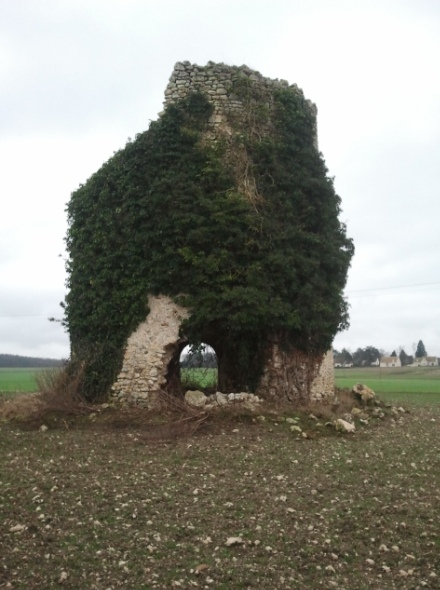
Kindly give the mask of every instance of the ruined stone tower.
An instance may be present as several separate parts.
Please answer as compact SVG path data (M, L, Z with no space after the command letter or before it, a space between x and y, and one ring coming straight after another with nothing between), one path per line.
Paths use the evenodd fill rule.
M226 142L228 164L233 168L238 189L256 210L264 196L259 191L252 169L252 163L244 143L237 140L245 127L250 135L260 139L271 134L273 125L272 118L275 91L282 89L302 96L301 90L283 80L271 80L245 66L233 67L209 62L205 67L184 62L176 64L165 92L164 110L196 91L207 97L213 108L207 127L204 132L204 142ZM180 330L182 321L189 317L189 310L179 305L170 296L148 294L149 315L134 331L127 340L121 370L112 388L112 396L118 399L151 407L156 403L160 391L167 389L174 374L180 353L187 340ZM333 363L331 353L313 355L309 357L293 349L285 350L279 341L275 333L267 345L262 375L255 392L267 399L298 400L298 392L306 392L301 398L311 397L322 400L334 393ZM219 359L219 373L220 387L227 387L228 354L217 350L216 342L207 341L217 352ZM316 108L313 103L306 101L311 117L315 147L317 147ZM222 380L222 374L227 376Z

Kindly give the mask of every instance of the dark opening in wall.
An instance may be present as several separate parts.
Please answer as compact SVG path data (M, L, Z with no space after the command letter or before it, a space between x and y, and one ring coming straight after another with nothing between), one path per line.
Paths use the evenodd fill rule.
M209 345L205 343L197 345L188 344L181 352L179 361L180 369L180 380L182 389L196 389L201 390L207 393L213 393L217 390L218 382L218 369L217 356L215 350Z

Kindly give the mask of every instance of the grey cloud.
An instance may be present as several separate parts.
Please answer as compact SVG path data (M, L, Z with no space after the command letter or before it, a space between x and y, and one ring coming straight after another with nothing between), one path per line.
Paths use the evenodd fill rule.
M0 318L0 352L4 354L15 354L29 356L48 358L61 358L65 359L69 357L69 343L68 338L60 324L52 323L48 322L46 317L28 317L24 318L14 318L6 319Z
M0 294L0 352L11 354L22 354L32 356L40 356L58 358L67 358L69 354L69 347L68 338L61 324L57 322L50 322L48 318L54 316L58 319L62 319L63 312L59 304L65 294L60 290L51 290L36 286L29 286L29 289L3 288Z
M437 1L421 0L414 4L391 0L374 0L361 6L347 1L280 0L275 5L267 0L195 0L186 3L170 0L135 1L65 0L3 2L0 29L2 60L0 64L0 154L4 168L0 181L0 315L18 314L29 318L0 318L0 352L65 356L69 342L61 327L47 322L46 317L62 312L58 305L64 294L64 275L56 257L63 249L62 241L66 228L64 208L70 193L133 135L144 130L162 107L163 92L175 61L187 59L203 64L210 60L240 64L244 62L269 76L285 78L303 88L307 97L317 103L320 145L342 202L342 216L355 243L356 253L346 289L351 305L351 329L335 339L354 347L370 344L389 349L422 338L431 354L440 354L438 288L355 294L362 289L440 281L438 222L440 215L438 164L440 157L440 84L438 80L440 5ZM368 29L364 31L363 18L368 17Z
M437 355L440 347L435 311L440 291L440 285L429 287L423 287L384 292L367 293L354 295L351 299L351 328L346 332L339 334L335 340L335 348L347 347L352 350L369 345L373 345L390 351L402 345L409 355L412 351L412 344L420 339L423 340L430 354Z
M131 45L129 30L125 31L125 36L115 34L114 30L108 29L85 10L81 12L75 10L66 2L65 11L55 11L50 15L47 6L38 3L28 2L24 11L17 3L15 11L9 10L9 18L3 20L0 25L12 63L8 71L3 74L2 86L7 89L0 97L1 126L2 135L35 132L54 133L60 131L78 133L104 121L110 116L117 118L130 112L136 104L140 93L147 95L152 86L160 87L155 77L161 79L162 87L165 82L163 70L157 67L158 55L142 52L141 48Z

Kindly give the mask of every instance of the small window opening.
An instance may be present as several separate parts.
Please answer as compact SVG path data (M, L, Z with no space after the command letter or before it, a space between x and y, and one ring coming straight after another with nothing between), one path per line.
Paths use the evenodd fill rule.
M214 349L209 345L205 343L201 343L197 345L189 344L183 349L180 355L180 380L182 388L187 389L197 389L209 394L217 392L218 372L217 356Z

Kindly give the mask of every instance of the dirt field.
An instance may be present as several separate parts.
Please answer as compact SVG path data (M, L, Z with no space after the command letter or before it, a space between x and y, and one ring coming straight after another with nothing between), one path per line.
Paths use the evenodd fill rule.
M333 588L350 590L440 588L440 407L415 407L394 421L378 418L352 435L343 435L302 415L298 421L308 438L292 433L284 416L267 416L265 420L239 415L204 423L196 434L167 443L154 443L146 436L151 425L85 418L75 426L26 431L10 424L0 423L0 588L34 589L65 588L109 589L192 588L234 589Z

